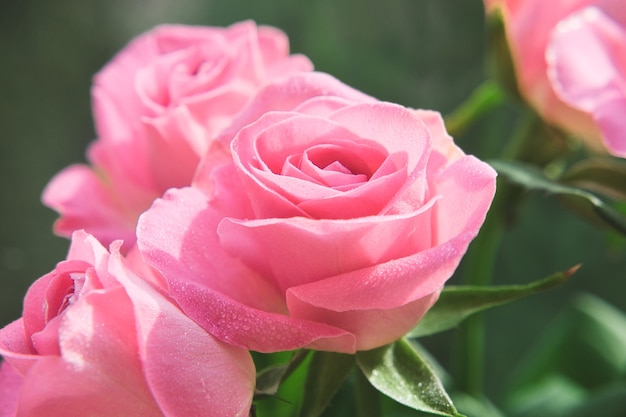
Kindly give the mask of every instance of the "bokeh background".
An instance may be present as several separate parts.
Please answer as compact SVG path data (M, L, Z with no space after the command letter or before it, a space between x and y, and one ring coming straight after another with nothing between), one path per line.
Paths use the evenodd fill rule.
M29 284L64 258L68 243L50 231L56 214L40 204L40 194L48 180L66 165L85 161L84 152L94 135L90 111L90 79L128 40L160 23L177 23L224 26L247 18L280 28L288 34L293 51L308 55L319 71L324 71L373 96L412 107L434 109L446 114L455 109L487 76L485 67L486 35L483 5L481 0L329 0L309 1L295 0L233 1L201 0L64 0L60 1L26 0L0 3L0 257L0 326L20 316L22 298ZM487 316L487 395L497 400L505 383L536 341L551 331L550 325L580 291L594 294L625 312L626 308L626 254L624 240L599 230L565 211L557 202L538 193L528 197L517 223L504 236L496 266L496 283L526 283L582 262L583 267L566 286L489 312ZM456 139L462 148L482 158L495 157L515 123L516 104L511 102ZM444 365L455 339L452 332L425 342Z

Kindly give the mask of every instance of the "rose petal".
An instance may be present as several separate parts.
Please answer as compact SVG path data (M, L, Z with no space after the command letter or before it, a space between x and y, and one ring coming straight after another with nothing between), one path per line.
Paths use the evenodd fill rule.
M0 365L0 417L12 417L16 415L17 404L23 378L19 373L6 362L2 362Z
M21 374L25 374L28 370L36 361L36 356L34 356L32 346L25 333L23 319L20 318L0 329L0 355L2 355L5 361L9 362L14 369Z
M224 293L242 303L262 309L272 309L279 312L284 303L275 288L255 273L247 268L237 259L226 254L220 246L216 231L218 222L223 216L214 207L210 206L206 196L198 190L191 188L169 190L162 199L158 199L148 211L141 216L138 228L138 246L147 263L160 272L170 284L174 280L183 280L182 274L188 280Z
M368 139L378 144L390 154L403 152L409 156L408 165L408 171L411 172L423 163L419 161L428 160L431 141L430 134L424 122L411 111L399 105L388 103L379 103L362 103L342 108L333 113L329 118L348 129L361 139Z
M263 115L272 111L282 111L295 110L301 113L321 115L337 110L337 99L352 103L357 102L376 101L372 98L342 83L328 74L312 72L310 73L297 73L272 82L260 89L252 100L237 117L230 127L220 135L219 140L228 147L231 140L243 127L257 120ZM304 109L310 99L312 102L311 106L314 110Z
M182 275L181 279L169 278L170 293L186 314L207 331L219 339L232 345L259 352L272 352L293 350L303 348L349 353L354 353L356 344L354 336L344 330L328 325L252 308L209 288L193 282L186 281Z
M83 229L96 236L106 244L118 238L124 239L131 246L135 239L133 231L134 221L112 196L110 192L90 168L80 165L73 165L58 173L46 187L42 196L43 203L61 213L61 217L55 223L55 232L61 235L69 237L74 230Z
M226 218L219 224L218 232L222 246L233 256L240 256L242 260L263 276L269 276L284 291L290 288L369 267L427 249L432 246L431 215L433 201L408 215L376 216L345 220L320 220L303 218L244 220ZM346 293L335 295L344 297Z
M245 350L226 345L213 338L145 282L128 273L118 252L113 252L110 268L123 285L132 301L135 314L142 367L152 394L166 416L200 415L231 416L247 416L251 404L256 373L250 354Z
M143 376L141 364L137 355L138 347L136 339L132 309L130 301L121 286L104 290L93 291L78 300L61 317L62 323L59 329L59 341L62 356L38 356L37 361L25 375L17 416L33 417L66 415L71 416L95 416L130 415L163 416L155 405ZM59 387L68 387L61 391Z
M130 416L163 417L144 385L132 385L138 382L134 380L135 374L133 369L126 369L117 373L108 369L109 364L118 369L118 361L87 368L77 368L57 357L41 357L36 364L24 378L16 417L56 417L60 416L75 417L91 416L96 417L109 417L113 415Z
M590 113L598 124L606 146L613 153L619 156L626 156L626 140L622 132L626 124L623 116L626 109L626 37L626 31L597 8L589 7L573 15L559 24L553 35L548 52L550 74L556 90L564 101L576 108Z
M432 178L430 186L433 194L442 196L435 208L435 215L433 221L437 224L436 233L433 237L437 245L449 241L457 236L469 233L475 236L481 227L494 196L496 187L495 180L497 174L491 167L473 156L465 156L454 163L438 175Z
M324 323L348 330L356 336L357 343L356 347L358 351L372 349L392 342L400 338L415 326L437 299L439 295L439 290L431 294L396 308L380 309L355 310L338 312L316 307L310 304L304 303L297 298L289 298L289 304L291 312L294 316L307 319L312 321Z
M216 233L217 223L224 216L211 206L206 197L200 190L188 189L171 190L140 218L138 230L138 245L147 263L162 273L168 283L170 293L185 313L205 329L218 338L236 346L265 352L296 349L305 346L348 352L354 352L354 337L345 331L321 324L291 318L280 313L286 312L282 296L260 276L247 268L238 259L230 257L221 247Z
M437 178L435 191L440 197L432 208L430 244L425 250L408 252L412 254L402 257L395 257L388 261L326 279L291 288L287 291L287 300L290 311L292 311L292 297L296 297L301 301L322 308L334 311L340 311L394 308L416 300L437 291L452 274L471 241L477 234L483 222L495 192L495 172L489 166L470 156L466 156L453 164Z

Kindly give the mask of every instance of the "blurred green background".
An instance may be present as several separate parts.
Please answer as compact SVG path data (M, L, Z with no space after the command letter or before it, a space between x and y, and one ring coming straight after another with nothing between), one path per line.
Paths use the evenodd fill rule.
M20 316L22 298L29 284L64 258L68 241L54 236L50 230L56 214L40 204L40 193L51 176L69 164L84 161L85 148L94 137L89 96L91 77L131 38L159 23L179 23L224 26L246 18L277 27L288 33L293 51L308 55L319 71L324 71L373 96L412 107L434 109L446 114L454 109L486 78L485 65L486 36L483 7L481 0L321 0L317 1L285 0L246 1L184 0L174 1L112 0L66 0L60 1L28 0L0 3L0 177L2 181L0 212L0 326ZM533 193L525 205L518 222L505 236L496 266L496 283L526 283L582 262L584 268L562 288L491 311L487 316L487 396L497 399L515 367L577 292L585 291L596 295L622 310L626 310L626 256L624 240L595 229L564 210L555 201ZM516 104L508 104L456 140L464 150L483 158L494 157L510 133L515 118ZM453 332L424 341L445 366L454 342Z

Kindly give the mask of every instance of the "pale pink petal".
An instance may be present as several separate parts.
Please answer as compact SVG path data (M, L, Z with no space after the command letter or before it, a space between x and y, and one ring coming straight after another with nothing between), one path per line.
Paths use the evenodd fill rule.
M32 365L36 362L37 358L34 353L31 343L25 331L24 326L23 319L20 318L0 329L0 353L6 362L10 363L13 368L21 374L25 374Z
M144 379L141 362L137 354L138 348L132 305L122 286L89 292L76 301L64 312L59 330L59 343L61 347L61 357L42 357L26 376L24 394L32 397L33 406L38 405L40 413L47 409L57 410L62 406L69 407L74 402L80 403L76 407L79 411L72 415L100 415L108 410L109 415L160 415ZM70 390L59 392L61 386L74 387ZM31 404L27 397L21 399L20 404Z
M250 102L235 119L231 126L218 137L227 147L233 137L245 126L259 119L263 114L273 111L282 111L295 110L311 99L320 98L315 107L319 109L324 107L324 101L328 98L331 112L336 110L336 96L351 102L374 102L373 98L342 83L330 75L323 73L313 72L309 73L297 73L274 81L261 88ZM311 111L303 111L307 114L320 114L321 110Z
M159 53L158 38L152 36L148 33L133 40L104 67L94 78L94 84L92 88L92 105L96 130L100 138L128 137L133 135L133 131L139 121L130 119L135 115L140 113L143 106L138 97L132 93L135 88L135 82L133 74L141 68Z
M265 217L269 216L276 217L307 216L305 212L300 209L273 187L269 186L258 177L250 172L250 168L254 168L271 171L267 164L258 153L254 143L258 135L263 133L264 129L270 129L275 123L286 122L291 118L300 117L297 113L279 112L270 112L265 114L256 122L243 128L237 135L230 145L234 161L241 178L245 192L243 198L248 199L252 205L256 217Z
M241 132L232 143L235 162L243 173L250 199L255 208L256 215L260 217L287 217L284 213L298 214L302 212L312 218L352 218L378 214L400 190L408 175L406 166L407 152L403 151L397 155L388 155L386 149L376 142L360 138L350 131L327 120L306 116L296 116L277 122L255 134L258 129L253 125ZM320 169L332 162L345 162L349 174L363 174L372 181L362 181L361 185L348 190L332 187L314 179L309 175L286 175L285 169L300 170L308 157L315 157ZM272 204L283 200L285 205ZM323 181L319 174L311 173ZM263 211L263 207L268 207L269 211Z
M332 115L331 119L342 124L362 138L369 139L380 143L390 154L405 153L408 158L407 167L407 179L401 189L396 192L394 197L388 200L385 208L380 212L393 214L404 213L422 205L427 197L427 186L425 173L431 152L432 140L428 128L424 122L415 112L396 104L386 103L363 103L340 109ZM401 208L402 200L411 199L411 208Z
M287 302L291 313L298 317L299 302L332 311L339 312L374 309L392 309L412 302L438 291L451 276L468 246L477 231L468 231L441 245L401 258L388 261L350 272L291 288L287 292Z
M294 316L305 318L313 321L330 324L349 331L356 336L357 344L356 348L358 351L372 349L392 342L400 338L416 325L438 298L439 290L435 292L404 305L395 308L354 310L337 312L321 308L302 302L297 297L290 298L290 308Z
M218 231L222 245L231 255L239 257L263 276L270 276L283 292L291 287L305 284L366 268L430 248L432 244L431 219L434 200L428 204L408 215L376 216L344 220L319 220L300 217L285 219L240 220L227 218L220 223ZM323 284L331 292L334 285ZM339 292L335 296L344 296L352 291L343 293Z
M205 195L193 188L173 189L167 192L162 199L158 199L148 211L142 215L138 226L139 248L146 262L162 274L171 285L171 280L195 282L224 293L242 303L263 309L273 308L277 311L281 311L281 298L275 288L245 266L237 259L226 254L220 245L216 231L218 223L223 216L211 205Z
M626 96L622 96L612 101L609 101L598 107L593 113L596 120L602 131L606 146L610 153L618 157L626 158L626 117L623 116L626 114Z
M49 356L40 358L36 364L24 377L18 405L16 417L95 417L128 416L163 417L144 385L134 379L135 369L129 368L114 374L107 366L115 368L125 365L124 358L111 358L114 362L81 368L58 357Z
M67 260L81 262L87 265L91 265L98 269L105 268L108 262L109 257L109 253L95 237L82 230L80 230L73 233L69 250L68 251Z
M157 408L145 383L137 351L134 324L130 302L122 286L105 290L95 290L77 300L57 319L62 321L59 327L59 344L62 355L30 356L31 366L22 370L24 378L16 417L79 416L141 415L146 416L163 416ZM21 359L19 354L3 352L3 355L13 363Z
M322 349L349 351L354 349L354 337L342 330L316 323L294 319L282 314L286 312L283 299L279 292L259 275L246 267L237 259L230 256L221 248L216 230L217 224L223 217L209 202L200 190L188 189L171 190L141 217L138 229L139 247L146 262L161 273L168 283L170 293L185 313L205 329L218 338L234 345L261 351L291 350L305 346L318 346Z
M336 110L329 118L345 127L362 139L369 139L378 143L390 154L398 152L405 152L409 155L408 167L409 173L422 164L421 160L428 159L431 142L430 134L424 122L411 111L399 105L388 103L362 103Z
M564 0L547 3L542 0L502 0L497 3L503 13L506 32L520 91L523 96L538 112L543 118L568 132L580 136L591 149L600 150L602 146L601 133L593 118L587 113L576 108L564 101L556 90L550 76L551 54L549 50L552 36L559 22L567 20L571 16L590 6L597 6L625 26L626 18L622 0Z
M118 252L113 252L110 268L123 285L132 301L136 320L141 361L146 380L159 407L166 416L188 416L192 415L221 416L248 416L254 390L255 370L250 354L245 350L221 343L212 337L144 281L128 273L123 264Z
M116 239L123 239L130 245L135 240L134 233L134 220L125 213L111 193L101 180L89 167L80 165L73 165L58 173L45 188L42 199L45 204L59 212L62 216L55 223L55 232L61 235L69 237L74 230L83 229L94 235L103 242L108 243Z
M440 197L432 208L431 247L401 258L397 257L385 262L323 280L291 288L287 292L288 306L292 312L291 297L296 297L302 301L318 307L334 311L360 310L373 308L386 309L409 303L437 291L453 273L471 241L477 234L482 224L495 192L495 171L473 157L467 156L453 164L438 177L435 192Z
M626 137L624 133L626 108L626 31L597 8L587 8L561 22L555 31L548 52L551 75L555 88L565 102L573 107L591 114L601 130L604 142L609 151L619 156L626 156Z
M430 187L433 194L441 197L434 210L435 214L433 220L438 226L433 237L435 244L442 244L467 233L473 236L477 234L483 223L494 196L496 187L495 180L497 174L489 165L472 156L466 156L451 165L430 181Z
M465 155L463 151L455 144L453 138L448 134L442 117L440 113L435 111L418 109L414 112L427 125L432 141L432 145L433 151L430 156L428 164L429 166L428 171L433 172L451 164Z
M2 362L0 365L0 417L15 417L20 389L21 389L23 379L21 375L17 373L15 369L10 366L7 362Z
M508 39L518 79L522 92L531 103L543 111L549 111L549 106L554 99L554 95L547 79L545 53L551 31L561 19L579 8L591 3L596 0L574 0L554 1L547 6L543 0L506 0L501 2L504 6L503 10Z
M262 352L272 352L293 350L303 348L349 353L355 353L356 341L354 336L342 329L321 323L304 320L277 313L269 312L249 307L207 287L180 279L166 277L170 285L170 293L186 314L203 328L219 339L229 344L250 350Z

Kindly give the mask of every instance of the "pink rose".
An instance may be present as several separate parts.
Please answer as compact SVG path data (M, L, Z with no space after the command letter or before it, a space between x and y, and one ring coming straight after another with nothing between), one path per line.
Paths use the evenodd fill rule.
M272 94L260 93L243 114L263 114L259 119L243 126L230 143L231 153L215 150L206 156L212 161L199 170L193 187L169 191L139 218L138 245L145 260L163 274L173 298L190 317L220 339L254 350L269 352L303 347L344 352L372 349L397 339L414 326L435 301L446 280L450 277L482 223L495 192L495 172L476 158L464 155L447 134L439 113L411 110L394 104L379 102L356 92L327 75L312 73L292 77L267 88Z
M520 89L525 98L549 121L572 133L580 135L591 148L604 149L613 155L626 157L626 120L623 116L626 112L626 16L626 8L621 0L560 0L547 2L540 0L486 0L486 6L490 9L496 6L501 8Z
M129 270L119 252L120 242L113 243L111 255L91 236L83 232L75 232L68 259L33 284L25 297L23 317L0 330L0 352L6 361L0 370L0 380L8 383L0 392L0 411L7 410L2 416L39 417L78 416L248 416L256 375L249 352L219 342L199 327L163 296Z
M262 84L269 80L294 72L312 70L312 64L305 56L289 54L287 37L281 32L271 27L258 27L250 20L226 28L196 27L177 25L161 26L136 38L96 75L92 92L95 126L99 138L89 147L88 158L93 166L73 165L60 172L50 183L42 195L44 203L62 215L55 225L55 232L68 237L73 230L84 229L106 244L122 238L127 249L134 241L137 216L168 188L189 185L199 160L215 136L230 123Z
M23 380L23 378L6 362L2 362L0 365L0 417L12 417L16 415L18 396Z

